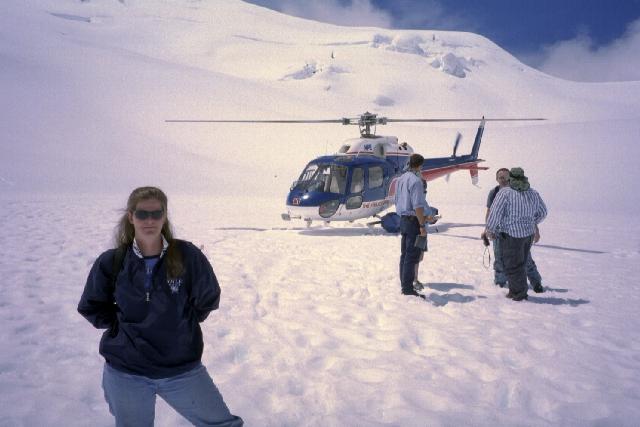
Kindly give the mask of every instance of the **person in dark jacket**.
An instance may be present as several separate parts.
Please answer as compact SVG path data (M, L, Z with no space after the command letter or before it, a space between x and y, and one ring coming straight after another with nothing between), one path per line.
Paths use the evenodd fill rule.
M103 383L104 394L117 426L153 426L156 394L162 398L179 413L196 426L214 426L239 427L243 425L242 419L231 414L215 384L202 364L203 340L199 323L205 320L210 312L218 308L220 297L220 288L212 268L204 254L190 242L174 239L167 215L167 197L160 189L153 187L142 187L134 190L129 197L126 210L116 229L116 247L101 254L92 267L77 309L95 328L106 329L101 338L99 352L105 359ZM114 261L117 251L124 254L121 265Z

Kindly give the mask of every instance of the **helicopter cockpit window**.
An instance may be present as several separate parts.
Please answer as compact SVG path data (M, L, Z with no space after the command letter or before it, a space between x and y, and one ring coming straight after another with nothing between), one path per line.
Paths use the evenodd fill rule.
M300 181L307 181L313 178L318 168L318 165L314 164L310 164L304 171L301 177L300 176Z
M353 171L352 176L350 192L353 193L357 193L361 192L364 188L364 170L361 168L355 168Z
M384 175L383 174L383 168L380 166L369 167L369 189L373 189L381 187L383 184Z
M346 189L347 166L320 164L310 164L303 172L299 180L294 184L294 188L300 190L340 194L344 194Z

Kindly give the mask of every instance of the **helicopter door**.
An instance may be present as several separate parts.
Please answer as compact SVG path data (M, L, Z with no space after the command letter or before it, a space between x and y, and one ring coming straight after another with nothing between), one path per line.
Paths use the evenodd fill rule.
M384 171L382 166L370 166L367 171L366 188L364 192L364 201L369 202L380 200L384 199L386 195L385 193L384 178Z
M364 169L360 167L357 167L353 169L351 177L351 182L349 196L346 201L346 209L357 209L362 206L363 198L362 192L363 192L365 180L364 173Z

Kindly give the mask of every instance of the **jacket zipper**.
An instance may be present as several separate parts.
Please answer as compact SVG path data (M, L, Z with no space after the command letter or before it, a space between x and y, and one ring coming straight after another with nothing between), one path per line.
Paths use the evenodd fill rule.
M150 302L150 292L153 288L154 284L154 279L159 268L159 265L162 260L161 256L153 267L151 274L149 286L149 288L146 288L145 296L145 300L146 302Z
M157 265L157 263L155 264L150 274L150 277L145 277L145 302L150 302L150 292L153 286L154 273L155 273ZM145 270L145 274L147 274L147 267L143 259L143 265ZM149 280L148 284L147 280Z

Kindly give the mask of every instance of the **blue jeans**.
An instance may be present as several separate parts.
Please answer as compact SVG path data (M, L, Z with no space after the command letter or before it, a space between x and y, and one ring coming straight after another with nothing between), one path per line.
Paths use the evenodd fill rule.
M504 266L501 247L499 238L497 238L493 241L494 261L494 283L501 285L505 285L507 281ZM531 256L531 252L529 251L526 264L526 275L529 281L532 286L540 285L542 280L535 263Z
M415 294L413 284L415 277L415 265L419 263L423 251L419 248L415 247L415 242L416 238L420 233L420 229L418 221L416 217L412 217L402 216L400 223L400 230L402 238L401 243L401 254L399 266L402 294Z
M170 378L155 379L129 374L116 370L105 363L103 374L103 389L111 414L115 416L117 427L131 426L140 427L154 426L156 394L161 397L180 414L196 426L242 427L243 423L242 419L231 414L203 364L190 371Z

